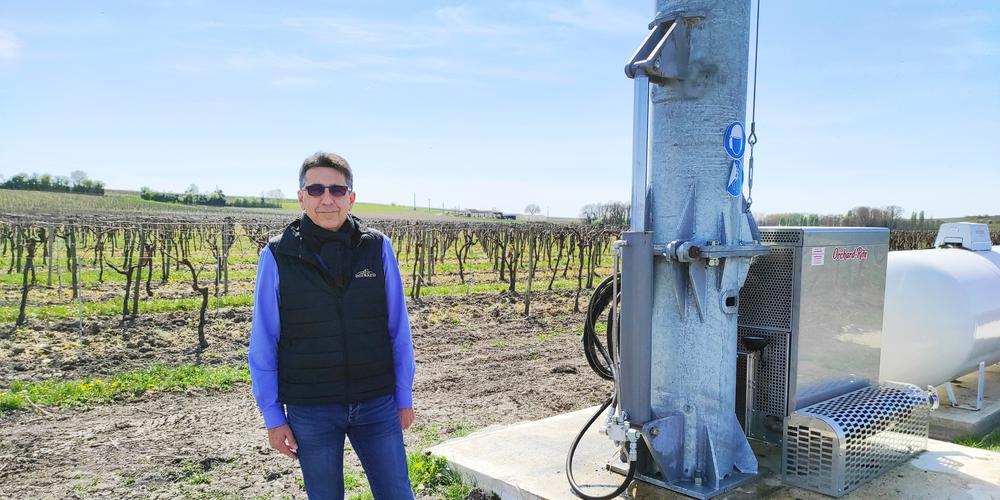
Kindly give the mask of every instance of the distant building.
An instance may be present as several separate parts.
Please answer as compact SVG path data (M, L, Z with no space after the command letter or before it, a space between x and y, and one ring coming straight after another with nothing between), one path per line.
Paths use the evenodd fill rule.
M498 211L486 210L467 209L463 211L466 217L475 218L498 219L504 218L503 213Z

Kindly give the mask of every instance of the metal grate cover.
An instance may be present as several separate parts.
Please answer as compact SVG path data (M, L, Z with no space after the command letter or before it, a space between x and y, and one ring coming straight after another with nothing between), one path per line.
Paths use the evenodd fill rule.
M761 243L772 243L798 245L802 240L802 232L799 230L785 230L763 229L759 232L761 233Z
M777 329L791 332L792 316L795 248L773 247L767 255L757 257L751 265L744 286L740 289L739 306L739 326Z
M746 347L743 342L743 338L747 336L754 336L765 337L768 341L768 345L763 349L754 375L755 385L753 403L753 410L782 418L787 414L788 358L788 350L789 334L785 332L738 327L738 350L746 351Z
M835 496L842 496L926 448L929 414L926 393L913 385L888 383L878 386L872 386L842 395L797 411L786 421L784 441L782 473L784 481L792 485Z

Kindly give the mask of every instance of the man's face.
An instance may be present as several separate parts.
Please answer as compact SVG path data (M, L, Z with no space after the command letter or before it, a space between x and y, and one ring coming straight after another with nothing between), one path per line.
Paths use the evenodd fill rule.
M336 231L342 226L352 208L356 197L354 191L348 192L345 196L336 197L331 194L329 189L324 190L323 195L314 197L308 194L303 188L296 193L303 212L317 225L327 230ZM344 174L334 168L322 167L313 167L306 172L304 185L308 186L312 184L334 185L348 185Z

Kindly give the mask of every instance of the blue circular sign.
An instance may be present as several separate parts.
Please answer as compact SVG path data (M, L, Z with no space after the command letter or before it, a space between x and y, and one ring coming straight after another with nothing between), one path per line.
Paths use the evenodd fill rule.
M744 154L746 147L746 136L744 127L741 122L737 121L730 124L725 131L724 140L724 146L726 151L729 156L735 159L740 159Z

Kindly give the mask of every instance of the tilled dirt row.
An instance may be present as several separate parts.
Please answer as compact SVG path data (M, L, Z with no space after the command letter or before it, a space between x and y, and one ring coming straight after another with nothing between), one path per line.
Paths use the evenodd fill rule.
M39 321L31 320L6 339L0 340L0 390L15 380L39 380L49 378L63 378L99 377L156 363L172 365L196 362L198 311L177 311L166 313L141 315L133 321L122 324L117 317L86 318L82 321L71 319ZM209 310L205 333L210 346L202 353L202 361L207 364L230 364L245 363L250 328L251 308Z
M267 448L262 422L247 384L228 392L196 391L186 394L147 394L135 401L87 409L51 409L19 412L0 416L0 498L127 498L228 497L305 498L296 464ZM406 435L410 449L421 448L456 434L491 425L534 419L596 404L605 397L610 387L591 373L582 354L579 334L584 316L572 312L573 293L546 293L533 296L531 320L522 317L523 304L505 295L434 298L410 304L418 369L414 397L418 421ZM244 359L249 310L234 310L214 321L209 352L218 352L211 362L229 363ZM117 363L84 361L62 373L83 374L92 370L107 373L183 354L185 341L153 348L151 358L129 356L136 349L114 343L113 329L105 343L109 353L123 355ZM169 338L170 314L152 317L144 338ZM50 373L33 367L16 373L22 378L46 377ZM355 457L348 451L349 468L360 470ZM3 360L0 367L9 368L11 360ZM36 340L43 342L51 336L42 334ZM58 330L49 339L58 343Z

